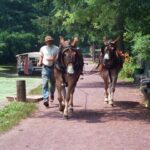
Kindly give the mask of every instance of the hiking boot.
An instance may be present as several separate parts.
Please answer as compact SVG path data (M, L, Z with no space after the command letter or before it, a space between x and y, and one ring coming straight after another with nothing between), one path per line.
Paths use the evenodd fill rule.
M51 100L54 100L54 95L51 95Z
M48 101L44 101L43 105L47 108L49 107L49 102Z

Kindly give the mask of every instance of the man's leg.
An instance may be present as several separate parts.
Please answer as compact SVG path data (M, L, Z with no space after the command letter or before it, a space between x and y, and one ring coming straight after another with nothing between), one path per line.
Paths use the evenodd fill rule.
M54 98L55 87L55 83L54 72L52 71L50 75L50 81L49 79L50 83L50 101L53 102Z
M47 76L48 75L42 74L42 83L43 95L43 99L44 103L43 104L47 107L49 107L49 103L48 98L49 96L48 83L49 80Z

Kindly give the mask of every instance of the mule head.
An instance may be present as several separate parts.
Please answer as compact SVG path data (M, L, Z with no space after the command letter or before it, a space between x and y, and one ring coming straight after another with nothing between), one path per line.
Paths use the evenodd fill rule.
M65 41L63 37L60 37L61 54L61 55L61 61L66 71L65 71L66 73L71 75L75 73L75 70L77 70L77 67L80 62L79 61L79 56L80 58L78 50L74 47L76 47L76 43L78 42L78 38L76 36L71 43L70 39L68 39Z
M112 41L109 40L105 46L103 54L103 64L106 68L110 68L113 67L114 63L116 59L116 43Z
M75 67L77 63L77 51L71 48L67 48L63 50L62 55L62 61L66 69L66 73L71 75L75 73Z

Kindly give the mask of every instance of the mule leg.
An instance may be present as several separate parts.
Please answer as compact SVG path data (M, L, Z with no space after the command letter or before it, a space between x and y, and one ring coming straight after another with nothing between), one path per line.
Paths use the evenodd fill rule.
M70 112L73 112L73 96L75 88L74 87L71 91L70 96L69 109Z
M109 92L109 97L108 100L109 98L108 104L113 106L113 97L114 93L112 92L110 94Z
M108 87L109 83L108 76L106 73L104 77L103 75L104 84L105 92L104 93L105 95L104 102L108 103Z
M108 94L109 96L107 89L108 91L108 86L106 82L105 85L106 83L105 88L105 95L104 102L108 103Z
M109 90L108 99L108 103L109 105L113 105L113 98L112 85L113 80L112 78L112 82L109 83Z
M62 105L65 105L66 93L66 88L63 86L61 90L61 93L63 98Z
M112 105L113 105L114 100L114 96L115 88L118 76L117 72L115 71L113 72L112 73L112 81L110 86L109 99L109 104Z
M63 98L61 92L61 87L57 87L58 95L59 106L59 110L62 111L64 110L64 105L62 104L63 100Z
M65 106L64 113L64 117L68 118L68 109L70 97L70 94L71 90L69 86L68 87L66 95Z

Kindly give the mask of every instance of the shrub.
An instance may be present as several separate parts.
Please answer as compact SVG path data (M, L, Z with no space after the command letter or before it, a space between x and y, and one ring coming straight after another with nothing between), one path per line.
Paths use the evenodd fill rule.
M130 61L124 62L124 63L123 67L119 75L119 77L123 79L128 78L132 78L133 76L133 74L136 67L137 69L137 64L135 62L134 58L130 57L129 60Z
M150 34L146 35L142 35L142 33L139 33L135 34L135 36L133 40L134 41L133 50L133 55L137 58L141 60L146 60L146 61L150 59Z

